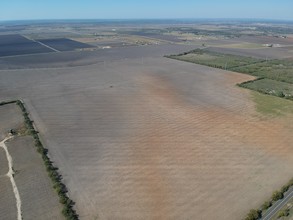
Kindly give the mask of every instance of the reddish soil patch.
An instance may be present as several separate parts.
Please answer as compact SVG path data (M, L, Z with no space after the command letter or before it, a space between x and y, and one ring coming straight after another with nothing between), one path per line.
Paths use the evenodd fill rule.
M255 104L250 99L250 91L235 86L236 83L250 80L251 76L244 75L164 58L146 58L144 59L132 59L84 67L59 69L54 74L51 70L27 70L5 73L5 82L1 87L20 92L19 96L24 97L32 118L49 149L50 155L62 173L71 197L76 203L76 208L81 219L133 219L137 220L154 219L219 219L228 220L241 219L252 208L258 207L278 189L292 177L293 157L291 127L286 125L293 121L289 116L282 119L272 119L259 115L255 110ZM28 81L26 86L20 87L24 79Z

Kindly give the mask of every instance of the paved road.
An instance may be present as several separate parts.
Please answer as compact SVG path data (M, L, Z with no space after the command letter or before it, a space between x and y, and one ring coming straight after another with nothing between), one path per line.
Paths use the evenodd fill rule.
M268 209L268 210L261 219L262 220L268 220L272 219L273 216L285 206L288 201L292 198L293 198L293 187L291 187L285 194L283 199L278 201L277 202L273 204L273 206Z

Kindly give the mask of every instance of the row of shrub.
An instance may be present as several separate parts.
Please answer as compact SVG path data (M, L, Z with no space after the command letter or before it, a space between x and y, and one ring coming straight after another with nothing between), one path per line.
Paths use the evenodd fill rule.
M38 133L35 129L33 125L33 121L30 120L29 115L23 103L19 100L16 101L2 102L0 104L1 105L16 103L19 106L22 112L24 119L26 128L29 132L29 133L34 139L34 144L37 149L37 150L41 155L45 165L46 169L51 180L53 184L53 187L57 193L59 197L59 201L63 206L62 213L66 219L71 220L78 220L78 216L76 212L73 207L74 206L74 202L68 197L67 192L67 188L62 182L62 177L58 172L58 168L53 165L53 163L48 156L48 151L43 145L40 140Z
M273 193L270 199L270 200L264 202L260 209L256 210L254 209L250 210L245 219L246 220L257 220L261 218L264 211L265 211L269 208L277 201L284 198L284 193L288 191L290 187L293 187L293 177L290 181L279 190L274 192ZM277 215L279 216L283 215L285 212L286 216L288 212L284 211L279 211L281 212Z
M237 84L238 86L242 86L242 87L247 84L251 83L264 79L264 77L261 77L256 79L243 82L244 83Z
M4 105L16 103L16 101L2 101L1 103L0 101L0 106L3 106Z

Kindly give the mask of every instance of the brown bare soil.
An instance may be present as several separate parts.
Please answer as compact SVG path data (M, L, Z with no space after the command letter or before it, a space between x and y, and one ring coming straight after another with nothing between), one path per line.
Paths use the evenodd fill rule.
M106 198L108 206L101 204L103 210L108 210L109 216L114 219L123 216L131 219L135 217L129 213L134 213L140 207L144 207L141 211L142 215L137 214L135 218L143 219L145 215L152 219L239 219L244 216L244 212L238 213L232 210L239 210L260 203L250 199L256 195L261 196L261 191L268 190L269 179L278 157L281 165L283 160L290 159L286 155L293 150L287 141L290 134L282 129L282 124L271 122L263 122L247 117L248 112L236 114L217 107L209 108L191 105L178 96L174 87L161 78L152 76L142 79L142 84L147 85L141 90L145 92L134 103L133 111L141 114L139 134L129 140L130 150L127 160L123 161L114 173L116 181L111 181L109 186L102 187L110 193L111 188L120 194L113 204ZM114 210L121 201L130 203L130 207L121 207L124 211L119 212ZM290 174L290 167L284 166L283 171ZM275 178L285 179L278 173L274 173ZM278 169L282 168L278 164Z
M292 177L293 156L291 128L292 116L281 118L270 118L257 113L249 91L236 87L236 83L253 79L249 76L163 58L154 58L132 59L83 67L41 70L1 71L0 75L5 75L6 84L0 84L5 89L9 83L9 90L22 96L49 151L52 159L60 169L81 219L175 219L219 219L228 220L240 219L252 208L258 207L268 198L274 190L278 189ZM21 74L27 79L25 88L20 86L22 81Z

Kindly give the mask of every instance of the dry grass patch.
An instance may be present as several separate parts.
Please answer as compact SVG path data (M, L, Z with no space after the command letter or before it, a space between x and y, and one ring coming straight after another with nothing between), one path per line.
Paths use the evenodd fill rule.
M252 91L252 96L253 100L256 104L256 110L260 113L271 117L280 116L293 115L293 102L290 100L283 99L278 97L270 96L258 93L259 92Z

